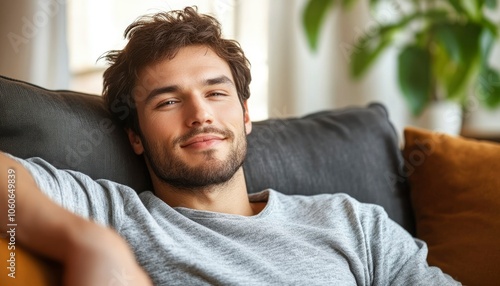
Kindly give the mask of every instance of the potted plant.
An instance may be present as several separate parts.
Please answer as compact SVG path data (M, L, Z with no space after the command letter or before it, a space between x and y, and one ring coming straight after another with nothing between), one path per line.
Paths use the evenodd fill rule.
M397 71L400 90L413 115L418 116L434 102L446 100L456 101L466 108L472 93L485 107L492 108L500 106L500 78L498 70L492 67L489 61L492 48L498 36L497 24L488 17L489 10L496 9L497 0L403 0L390 2L399 6L401 13L394 21L380 24L377 28L359 38L355 44L350 63L351 75L356 79L361 78L383 52L392 45L398 45ZM345 8L351 6L356 0L335 1L331 0L308 0L303 11L303 25L310 48L316 51L321 27L329 10L338 4ZM375 8L382 2L391 0L368 0L371 8ZM398 34L403 34L408 39L401 44L395 40Z

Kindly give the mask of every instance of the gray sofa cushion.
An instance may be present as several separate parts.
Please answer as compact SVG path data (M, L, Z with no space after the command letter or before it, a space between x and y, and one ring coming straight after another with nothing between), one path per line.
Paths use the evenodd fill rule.
M37 157L43 158L58 168L76 170L84 173L95 179L102 178L110 179L130 186L137 190L150 189L150 182L145 164L141 158L135 155L132 150L123 130L112 120L101 99L97 96L68 91L51 91L27 83L6 78L0 76L0 150L22 158Z
M248 155L244 165L244 170L249 192L256 192L266 188L273 188L283 193L310 195L321 193L346 193L363 202L374 203L383 206L391 218L413 233L413 220L405 181L400 179L403 162L396 135L383 105L373 104L367 107L356 107L315 113L301 118L272 119L254 123L252 134L248 135L249 145ZM67 91L52 91L19 81L0 76L0 150L22 158L41 157L59 168L76 170L87 174L94 179L101 178L109 179L132 187L139 192L152 188L143 159L135 155L130 147L124 131L112 120L99 96Z
M248 136L249 144L248 155L244 167L249 193L269 187L288 194L311 195L321 193L346 193L360 201L383 206L391 218L413 233L413 220L411 207L409 201L409 192L403 171L403 161L396 134L383 105L375 103L365 107L353 107L311 114L301 118L273 119L253 123L253 132Z

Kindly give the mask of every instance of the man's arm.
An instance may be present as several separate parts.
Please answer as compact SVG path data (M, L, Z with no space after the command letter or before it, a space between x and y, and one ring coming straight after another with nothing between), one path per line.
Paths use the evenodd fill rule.
M4 210L0 215L0 229L2 233L15 229L16 240L29 249L60 262L64 265L64 283L68 285L120 285L126 283L130 285L150 285L151 283L147 275L137 264L132 253L123 239L110 229L99 226L66 210L55 203L39 190L32 176L21 164L1 152L0 153L0 209Z
M366 240L370 246L372 256L370 260L374 264L369 268L373 269L374 275L374 284L379 285L461 285L461 283L456 281L450 276L443 272L437 267L429 266L427 262L427 248L424 242L419 240L415 240L408 232L395 222L388 218L387 214L381 207L371 205L363 210L361 220L365 230L364 235Z

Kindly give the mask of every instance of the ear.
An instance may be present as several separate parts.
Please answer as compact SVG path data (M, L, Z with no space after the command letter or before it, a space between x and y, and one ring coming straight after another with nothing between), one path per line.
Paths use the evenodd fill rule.
M144 147L143 146L142 141L139 135L135 133L132 129L128 128L126 131L128 135L129 141L134 151L137 155L141 155L144 151Z
M245 100L243 104L244 108L244 121L246 132L247 135L251 133L252 127L252 123L249 114L247 105L247 101Z

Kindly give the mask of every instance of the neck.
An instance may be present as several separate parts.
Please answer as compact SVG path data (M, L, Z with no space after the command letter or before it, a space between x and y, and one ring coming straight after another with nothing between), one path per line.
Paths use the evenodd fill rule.
M216 212L249 216L257 214L261 209L249 202L245 180L242 167L240 168L229 181L222 184L208 186L190 190L176 188L161 181L157 178L153 176L152 180L156 195L171 207L185 207L198 210L202 210Z

